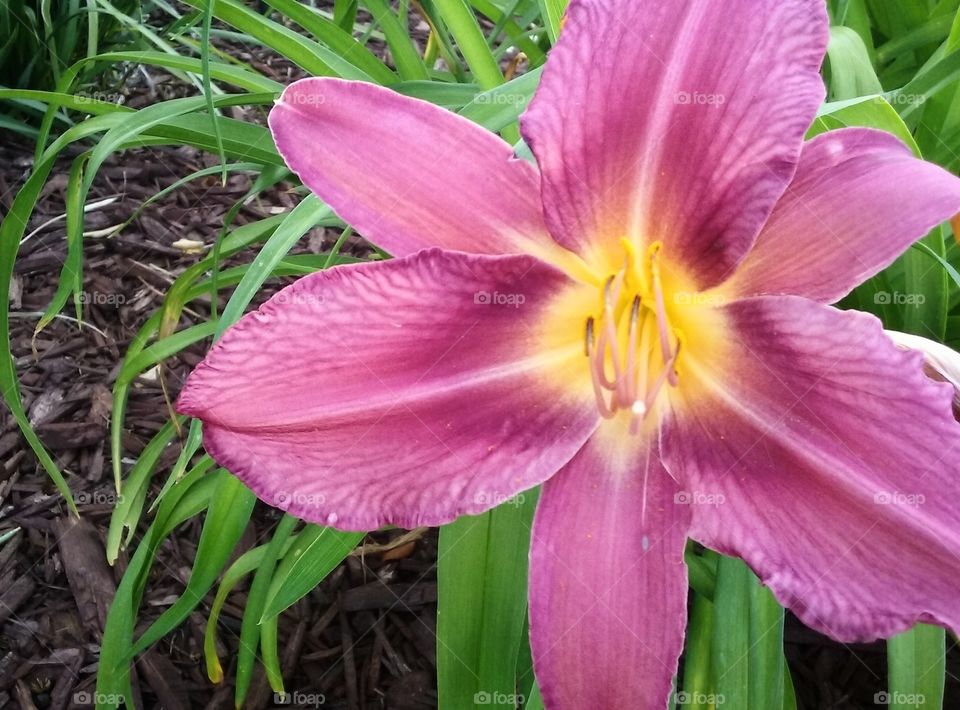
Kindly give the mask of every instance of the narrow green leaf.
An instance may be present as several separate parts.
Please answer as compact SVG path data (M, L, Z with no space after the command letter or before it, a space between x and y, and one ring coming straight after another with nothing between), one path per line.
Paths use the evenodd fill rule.
M710 710L717 703L712 678L712 657L714 609L713 603L702 594L694 593L686 637L683 659L683 678L682 691L677 695L676 702L685 710Z
M265 602L261 621L277 616L309 593L335 568L364 537L364 533L345 532L309 524L280 562L271 583Z
M186 476L161 505L155 520L148 530L129 563L110 607L105 626L97 675L97 693L102 698L133 698L130 677L130 664L125 658L127 650L132 646L136 617L151 565L158 547L165 537L181 523L202 511L219 481L217 475L205 476L201 471ZM106 707L107 703L98 703L97 708Z
M537 0L541 10L541 16L545 24L551 44L555 44L560 32L560 27L562 19L566 9L567 0Z
M939 44L949 37L955 17L951 15L934 16L910 31L898 34L888 42L878 47L876 51L876 56L878 64L882 65L894 60L900 56L926 46Z
M538 68L499 86L476 95L459 113L464 116L492 131L500 131L506 127L515 123L529 103L539 83L542 68Z
M260 642L262 655L261 660L265 669L269 684L274 693L284 693L283 675L279 656L278 639L278 632L279 616L273 616L262 621L260 625Z
M71 294L74 296L76 315L78 322L82 317L80 295L82 287L82 269L83 247L82 242L83 220L83 203L85 195L82 188L84 170L90 153L83 153L73 160L67 180L66 198L67 242L67 255L63 265L54 295L35 328L35 335L49 324L65 305Z
M937 263L915 249L909 249L901 258L903 265L905 280L904 284L903 325L904 330L918 335L940 341L945 339L948 310L948 273ZM938 227L918 243L924 247L931 253L944 260L946 256L946 242L942 228Z
M953 85L960 76L960 52L955 51L951 54L939 53L925 66L922 72L918 74L903 87L887 94L889 101L905 120L913 120L922 110L927 101L941 91Z
M214 0L207 0L202 10L203 21L201 31L201 62L203 95L206 103L207 111L211 118L214 135L216 140L221 163L224 167L222 173L222 182L225 186L227 178L226 160L220 128L220 124L216 121L216 111L213 98L210 55L211 51L210 33L213 16L213 10Z
M269 545L261 545L245 552L228 568L224 574L212 604L205 629L204 640L204 652L208 676L213 683L220 683L223 679L223 670L216 652L216 629L220 615L229 595L243 577L260 567L266 555ZM285 554L298 539L299 535L291 535L284 544L281 554Z
M127 655L128 662L179 626L201 602L227 564L248 523L256 500L252 492L233 476L224 476L214 494L202 530L195 559L187 585L180 597L151 624Z
M120 490L120 496L113 512L107 534L106 551L108 560L112 565L116 562L122 545L129 542L136 529L136 525L140 518L150 477L162 453L174 438L176 430L172 422L167 422L161 429L148 443L129 472Z
M785 656L783 662L783 676L784 680L783 701L783 710L797 710L797 704L796 693L791 674Z
M830 91L829 96L831 100L843 100L868 95L882 94L883 89L870 60L867 48L859 34L854 30L847 27L831 27L827 53L829 60Z
M506 33L509 38L506 44L515 46L525 54L530 65L539 66L544 62L545 56L542 50L514 20L511 16L520 0L513 0L512 4L508 4L504 10L491 0L469 0L471 5L496 25L493 31L488 37L488 47L501 31Z
M524 706L524 710L544 710L544 705L538 684L535 681L528 692Z
M784 686L783 639L783 611L769 591L760 585L759 581L741 560L722 556L718 563L717 579L714 597L714 611L712 651L716 692L726 706L746 710L764 710L782 707Z
M296 518L285 514L278 525L252 582L241 625L241 635L238 656L236 677L235 700L237 707L242 707L252 679L255 660L255 649L260 646L260 620L277 561L294 528L298 522Z
M333 51L284 26L265 17L235 0L184 0L185 3L201 10L206 1L214 2L213 12L216 17L254 38L296 64L312 75L321 76L337 76L347 79L373 81L369 75Z
M491 707L515 708L517 662L525 617L526 601L527 558L532 520L537 492L528 490L481 516L465 516L441 529L438 557L438 589L437 662L440 706L452 708L473 707L480 702Z
M153 51L139 50L127 51L107 52L92 58L91 61L124 62L143 64L198 74L203 74L203 66L201 61L194 57L188 57ZM211 62L208 69L211 78L254 93L282 91L284 85L274 80L252 71L245 67L216 62Z
M496 59L488 46L474 14L465 0L435 0L435 3L451 33L456 40L459 48L478 83L483 89L491 89L503 83L503 77Z
M36 101L44 103L54 107L63 107L94 115L119 112L126 113L132 113L133 109L106 101L67 93L35 90L22 90L0 89L0 100Z
M889 689L887 701L893 710L940 710L943 706L946 668L945 663L946 656L945 629L929 625L919 624L909 631L900 634L890 639L887 645Z
M312 8L295 0L267 0L267 4L304 28L344 59L350 62L376 82L386 86L396 83L399 77L381 62L370 50L355 40L349 31L345 31L335 23L324 17Z
M426 80L430 78L427 69L410 38L406 28L402 26L386 0L362 0L364 5L382 29L398 72L401 78L407 80Z

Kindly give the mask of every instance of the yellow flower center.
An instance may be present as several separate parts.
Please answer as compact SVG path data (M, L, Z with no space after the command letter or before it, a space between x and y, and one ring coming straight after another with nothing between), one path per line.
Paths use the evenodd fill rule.
M683 345L683 332L672 326L666 306L660 260L661 242L652 243L641 260L631 241L624 239L622 243L626 254L623 266L617 273L608 276L600 292L600 303L596 312L587 317L585 329L585 354L589 360L592 384L598 409L604 418L613 418L620 411L628 411L632 416L631 431L635 433L639 422L653 411L665 385L678 386L677 362Z
M574 333L583 345L577 361L566 360L562 369L554 370L551 379L566 387L591 389L598 411L604 419L614 419L635 434L648 422L655 428L664 405L677 406L700 389L695 377L685 374L690 357L723 357L726 347L724 315L717 307L724 299L719 293L699 293L658 240L640 249L629 239L621 239L617 250L607 249L593 265L576 273L577 283L560 296L550 310L540 342L541 347L568 349Z

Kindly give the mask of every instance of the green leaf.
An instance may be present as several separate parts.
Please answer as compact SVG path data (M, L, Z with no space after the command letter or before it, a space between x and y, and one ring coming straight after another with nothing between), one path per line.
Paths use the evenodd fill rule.
M514 124L526 108L538 85L543 68L538 68L506 83L476 95L459 113L464 116L492 131L500 131L509 125Z
M97 691L100 696L131 698L130 664L126 659L127 650L132 646L137 613L149 575L149 571L157 549L165 537L182 522L196 515L206 507L223 473L206 476L203 471L194 471L187 475L174 489L161 505L156 518L127 566L109 610L105 627L97 676ZM98 708L104 705L98 702Z
M506 33L508 37L506 44L514 45L526 55L528 61L531 66L539 66L545 61L545 55L540 48L517 23L513 21L511 16L520 0L513 0L512 5L508 5L506 10L502 10L493 0L470 0L470 5L490 20L495 23L495 28L488 36L488 45L495 40L501 31Z
M253 267L247 271L224 310L219 322L217 336L221 335L228 326L239 320L247 306L276 266L302 236L321 221L332 214L331 210L314 195L310 195L303 200L288 214L270 237L258 255Z
M883 89L872 65L867 48L859 34L854 30L847 27L831 27L827 53L829 60L830 89L829 96L831 100L844 100L866 95L882 94Z
M211 118L212 126L221 162L224 167L222 173L222 182L225 186L227 180L226 161L220 124L216 120L216 111L213 99L213 91L210 60L211 48L210 34L213 16L214 0L207 0L202 10L203 18L201 40L201 63L203 95L206 103L207 111Z
M241 625L241 634L237 666L235 697L236 707L242 707L252 680L255 657L255 649L260 646L261 620L265 601L270 587L277 561L294 528L299 521L286 513L281 519L262 559L251 586Z
M532 520L538 493L535 489L519 495L481 516L464 516L441 529L438 557L438 582L437 665L440 707L474 708L477 696L487 699L489 707L515 707L516 670L526 611L527 560Z
M230 593L244 577L260 567L266 555L269 545L261 545L247 551L238 558L225 572L212 604L205 629L204 640L204 652L208 676L213 683L220 683L223 679L223 670L216 652L216 627L222 610ZM299 535L291 535L282 546L281 554L285 554L290 547L298 540Z
M960 51L947 54L943 52L937 53L917 75L901 88L888 94L889 101L905 120L913 120L922 110L926 102L941 91L954 85L960 76Z
M179 626L201 602L227 564L246 528L256 499L251 491L232 475L223 477L212 497L212 501L204 523L190 577L182 595L151 624L129 652L127 658L128 662Z
M694 593L686 637L683 659L683 680L682 691L678 694L677 703L685 710L710 710L716 699L712 675L712 657L714 609L713 603L702 594Z
M202 61L193 57L188 57L153 51L138 50L132 51L109 52L93 57L88 61L128 62L199 74L203 73ZM254 93L269 92L279 93L283 88L283 84L243 67L212 61L209 66L209 73L211 78Z
M541 10L541 16L545 24L551 44L555 44L560 31L560 25L566 9L567 4L567 0L537 0Z
M426 80L430 78L426 66L417 51L405 27L402 26L386 0L363 0L363 4L368 10L382 29L389 47L399 74L402 79L409 80Z
M386 86L398 82L398 76L381 62L371 51L356 40L349 31L345 31L335 23L324 17L312 8L295 0L267 0L268 5L282 13L308 31L344 59L368 75L371 80Z
M129 542L135 532L142 510L151 475L161 455L177 433L173 422L166 422L162 428L148 443L129 472L120 489L120 497L112 515L107 534L106 551L108 560L112 565L116 562L122 545ZM184 417L177 421L185 421Z
M882 96L870 96L851 100L829 103L821 107L806 138L811 138L827 131L845 127L858 126L874 128L893 134L917 152L917 146L909 129L893 107Z
M490 49L478 24L476 17L465 0L435 0L435 4L442 15L447 26L458 44L459 48L478 83L483 89L490 89L502 84L504 80L497 61Z
M741 560L722 556L719 561L714 599L713 639L712 650L717 697L722 696L726 705L741 710L765 710L782 707L784 690L783 633L783 610L768 591Z
M524 710L544 710L544 705L539 687L535 681L528 692L524 706Z
M948 310L948 273L937 263L915 249L909 249L901 258L904 271L904 289L907 303L902 307L903 315L903 329L908 332L939 341L945 339ZM924 246L931 253L944 260L946 256L946 242L943 229L938 227L917 243Z
M919 624L909 631L900 634L890 639L887 645L889 689L888 705L896 710L916 710L920 708L927 710L940 710L943 706L945 679L945 656L946 650L944 629L929 625Z
M297 541L280 561L268 592L261 621L277 616L309 593L335 568L364 537L364 533L345 532L309 524L300 534Z
M371 76L335 52L282 25L267 18L235 0L183 0L186 4L201 9L207 1L214 3L213 12L216 17L254 38L311 74L318 76L337 76L347 79L367 81L373 81Z

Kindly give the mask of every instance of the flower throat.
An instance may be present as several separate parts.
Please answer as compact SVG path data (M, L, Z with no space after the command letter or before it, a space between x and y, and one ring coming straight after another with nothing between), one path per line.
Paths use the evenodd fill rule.
M602 287L598 314L587 317L585 333L585 353L589 361L592 383L599 412L605 418L613 418L620 410L631 414L631 432L636 433L639 424L653 409L665 385L678 386L678 376L675 368L683 340L682 331L671 327L664 297L660 260L661 242L651 244L641 262L631 241L623 238L622 244L626 252L625 262L621 269L607 278Z

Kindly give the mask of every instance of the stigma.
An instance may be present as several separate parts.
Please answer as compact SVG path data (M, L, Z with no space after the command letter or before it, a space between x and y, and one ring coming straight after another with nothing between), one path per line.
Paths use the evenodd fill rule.
M666 388L678 386L677 362L683 341L682 332L671 326L665 300L660 260L661 242L654 242L641 259L630 240L621 240L627 255L622 268L604 281L596 311L587 318L585 329L585 354L589 362L590 373L598 410L604 418L611 419L620 412L627 412L631 419L631 432L636 433L640 423L654 411Z

